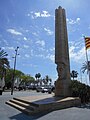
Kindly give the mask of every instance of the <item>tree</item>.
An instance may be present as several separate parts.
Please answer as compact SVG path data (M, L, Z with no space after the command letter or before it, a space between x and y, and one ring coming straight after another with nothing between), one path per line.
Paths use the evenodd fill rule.
M88 71L88 63L85 61L82 66L81 69L81 71L84 73L87 69Z
M0 61L0 67L1 79L2 79L6 72L6 68L7 70L10 66L9 67L9 62L7 58L1 58Z
M5 85L7 88L7 89L11 88L12 79L13 69L8 69L10 70L6 70L6 71L5 84Z
M47 74L43 80L44 84L48 85L49 81L51 85L52 80Z
M6 71L5 83L7 88L10 88L11 86L13 73L14 70L12 69L10 69ZM18 70L15 70L15 74L14 81L17 79L19 79L20 82L21 80L22 75L24 75L24 73Z
M49 80L49 76L47 74L45 78L46 80L46 84L48 84Z
M35 77L37 81L38 75L39 74L35 74Z
M6 57L8 54L6 52L5 53L3 49L2 51L0 47L0 73L3 75L6 69L10 67L8 59ZM3 76L2 75L2 77L3 77Z
M9 62L7 58L5 57L9 55L3 50L2 51L0 47L0 75L1 81L4 77L5 79L6 74L6 70L10 68Z
M71 76L73 79L74 81L74 78L77 78L78 72L74 70L72 70L71 75Z
M40 75L42 74L39 73L35 74L35 76L36 80L38 77L38 79L42 76Z
M18 79L19 81L19 83L23 84L23 83L27 84L28 83L34 82L35 80L32 76L28 75L25 75L22 71L18 70L15 70L15 74L14 81ZM7 69L6 80L5 78L6 87L8 88L12 87L11 86L12 81L13 69L9 69L8 71Z
M90 80L90 61L86 62L86 60L83 64L83 66L81 68L82 73L84 73L87 69L87 73L89 76L89 82Z
M39 73L35 74L36 81L37 81L37 86L40 81L39 78L42 76L40 75L42 74ZM37 79L37 78L38 78L39 79Z
M34 83L35 80L32 76L28 75L24 75L26 74L22 75L21 80L22 78L21 84L25 84L25 85L29 83L29 84Z
M25 74L23 72L19 70L15 70L15 80L17 77L20 78Z
M8 56L7 51L6 53L3 49L2 51L0 47L0 59L5 57Z

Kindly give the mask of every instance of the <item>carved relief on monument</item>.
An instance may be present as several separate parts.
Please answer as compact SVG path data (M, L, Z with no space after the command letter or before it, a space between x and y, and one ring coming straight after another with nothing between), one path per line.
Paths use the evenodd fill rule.
M59 62L57 65L57 70L59 79L65 79L66 78L66 74L65 70L67 66L66 66L65 62Z

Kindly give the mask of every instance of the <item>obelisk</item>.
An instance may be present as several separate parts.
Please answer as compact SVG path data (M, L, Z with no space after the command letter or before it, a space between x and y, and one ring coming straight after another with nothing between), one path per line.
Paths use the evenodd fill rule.
M55 84L55 96L64 96L62 97L70 96L70 91L69 87L71 79L70 81L70 70L69 55L68 40L67 32L66 17L65 13L65 9L63 9L63 8L59 6L58 9L55 10L55 62L57 65L58 78Z

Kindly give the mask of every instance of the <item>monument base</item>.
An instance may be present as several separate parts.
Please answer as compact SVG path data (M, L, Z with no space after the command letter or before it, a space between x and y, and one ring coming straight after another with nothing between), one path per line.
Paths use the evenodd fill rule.
M47 95L41 95L31 96L14 98L6 102L6 104L7 104L14 107L19 110L29 115L33 115L33 116L37 115L41 115L41 113L44 114L54 111L64 109L71 107L73 107L80 106L81 104L81 102L79 98L78 97L74 98L76 97L68 97L64 98L58 97L54 97L53 94L47 94L49 95L45 94Z
M70 87L69 89L68 83L67 85L65 81L67 80L60 80L58 79L55 84L55 96L58 97L70 97L71 96L70 91Z

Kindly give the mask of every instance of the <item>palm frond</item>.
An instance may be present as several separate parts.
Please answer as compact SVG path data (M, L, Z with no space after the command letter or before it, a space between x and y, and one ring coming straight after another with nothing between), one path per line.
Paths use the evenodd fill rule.
M84 73L87 69L88 71L88 63L85 61L82 66L81 69L82 73Z

